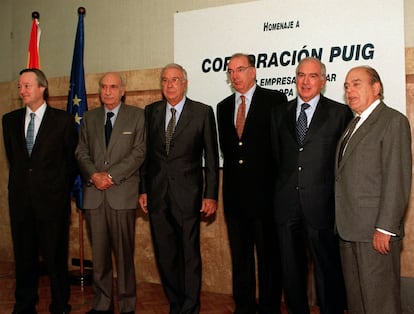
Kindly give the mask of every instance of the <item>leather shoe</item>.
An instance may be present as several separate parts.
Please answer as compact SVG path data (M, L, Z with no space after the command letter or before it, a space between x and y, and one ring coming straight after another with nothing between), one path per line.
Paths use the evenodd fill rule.
M114 312L113 310L101 311L93 309L89 310L91 311L86 312L86 314L113 314Z
M129 311L131 312L123 312L120 314L132 314L136 313L133 311Z

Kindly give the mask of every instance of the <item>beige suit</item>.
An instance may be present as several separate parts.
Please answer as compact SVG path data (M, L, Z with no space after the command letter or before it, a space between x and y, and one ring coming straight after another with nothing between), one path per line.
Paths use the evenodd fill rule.
M135 222L139 182L139 169L144 159L146 147L145 143L144 114L143 110L121 103L107 148L106 146L104 132L105 115L104 106L85 113L81 127L79 144L76 150L76 157L85 182L89 181L94 172L107 172L111 175L114 185L105 190L98 190L93 184L85 184L83 206L92 244L94 283L95 293L93 304L93 308L97 310L107 310L113 308L112 285L113 280L111 251L113 250L117 263L117 278L118 300L120 312L129 312L135 309L136 296L135 289L134 250Z
M341 253L347 290L357 293L365 293L357 290L360 288L370 294L372 302L364 305L365 309L362 313L398 313L400 310L397 304L388 303L389 295L399 295L399 258L403 228L403 219L409 196L411 180L411 137L409 124L407 118L400 113L388 107L382 101L355 132L350 140L340 163L336 163L335 198L336 206L336 225L341 241ZM377 227L395 234L391 241L391 252L386 255L381 255L372 248L372 242L374 233ZM351 251L359 257L356 261L350 255ZM362 283L359 288L355 283L355 279ZM353 297L348 295L348 299Z

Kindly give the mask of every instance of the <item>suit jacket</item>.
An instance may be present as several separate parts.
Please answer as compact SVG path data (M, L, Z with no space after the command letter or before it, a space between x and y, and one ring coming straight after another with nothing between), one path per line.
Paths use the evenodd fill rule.
M237 217L263 217L271 215L273 186L274 180L274 164L271 154L270 125L270 114L273 108L282 105L286 100L286 96L278 91L266 89L256 86L245 122L242 138L239 139L234 125L235 95L231 95L218 104L217 109L220 145L224 160L223 165L223 197L225 214Z
M334 168L336 145L342 133L353 116L351 110L346 106L329 99L321 95L307 132L306 136L302 145L297 141L296 116L297 98L289 102L284 113L274 112L272 116L272 135L274 152L277 162L277 179L274 196L276 222L283 223L303 212L305 220L317 229L333 228L334 224Z
M199 214L202 198L218 199L218 151L216 125L212 108L187 98L176 126L168 156L165 149L165 131L166 101L160 101L145 107L147 135L147 153L146 160L142 169L142 177L140 193L147 193L149 211L155 211L162 210L168 207L166 201L167 195L174 198L181 207L182 213L190 215ZM203 152L204 154L204 181L203 178Z
M9 163L9 203L11 220L23 219L26 215L28 210L33 209L37 218L43 220L60 220L63 215L68 215L70 211L70 192L77 169L74 151L77 143L78 135L73 117L65 111L47 107L37 134L31 156L28 155L25 136L25 118L26 108L19 109L3 116L3 134L6 153Z
M144 112L142 109L127 105L122 102L113 128L108 146L105 143L104 127L105 121L105 111L103 106L87 112L84 115L81 127L79 143L76 150L76 157L85 182L89 181L93 173L98 172L108 172L112 177L115 184L108 189L103 191L99 190L92 184L88 184L84 185L84 192L83 207L86 209L92 209L96 208L103 202L105 197L113 209L133 209L137 207L137 202L139 183L139 169L145 157L146 146L145 143L145 127Z
M408 121L405 116L381 102L351 137L340 164L336 168L335 200L336 204L336 224L340 237L347 241L371 242L376 228L381 228L402 237L403 233L403 218L409 197L411 181L411 135ZM338 150L336 158L338 161Z

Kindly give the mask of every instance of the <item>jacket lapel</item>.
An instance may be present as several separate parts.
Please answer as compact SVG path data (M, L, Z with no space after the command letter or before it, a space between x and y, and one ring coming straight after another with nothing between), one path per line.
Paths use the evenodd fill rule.
M193 117L193 109L191 105L191 101L187 97L182 111L179 119L176 125L176 126L173 137L174 138L179 136L181 132L183 132L188 124L192 121Z
M313 136L317 133L320 128L325 122L328 117L328 111L326 110L322 94L318 103L309 126L307 133L305 137L305 143L307 140L311 140Z
M295 99L288 103L288 107L286 110L286 118L281 118L287 121L283 122L287 124L287 128L292 137L296 141L298 141L297 137L296 124L296 108L297 100Z
M361 140L369 133L372 124L376 123L380 115L380 112L384 109L384 104L381 102L374 110L369 116L355 132L350 138L340 163L338 166L340 170L346 161L356 148ZM341 141L343 137L342 135Z

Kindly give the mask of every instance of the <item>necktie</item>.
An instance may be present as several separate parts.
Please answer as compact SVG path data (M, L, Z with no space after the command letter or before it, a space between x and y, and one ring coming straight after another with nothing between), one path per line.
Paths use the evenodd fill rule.
M297 120L297 124L296 126L298 139L300 144L302 144L306 135L307 129L308 131L307 122L307 116L305 110L311 106L307 103L303 103L301 107L301 110Z
M34 144L34 137L35 117L35 113L30 113L30 121L28 125L26 136L26 144L29 156L31 155Z
M168 123L166 131L166 141L165 143L167 156L169 154L170 148L171 143L175 128L176 122L176 109L172 108L171 109L171 117Z
M241 102L238 108L237 114L236 117L236 123L235 125L237 133L239 138L241 138L243 131L245 123L246 115L246 108L245 97L246 96L242 95L239 97L241 98Z
M357 124L361 117L357 116L349 123L347 130L348 130L346 134L341 143L339 151L338 159L338 163L340 163L344 153L345 148L347 145L349 141L351 136L354 131Z
M106 145L108 145L110 138L112 130L112 124L111 119L114 115L114 113L112 112L107 112L107 117L105 125L105 135Z

